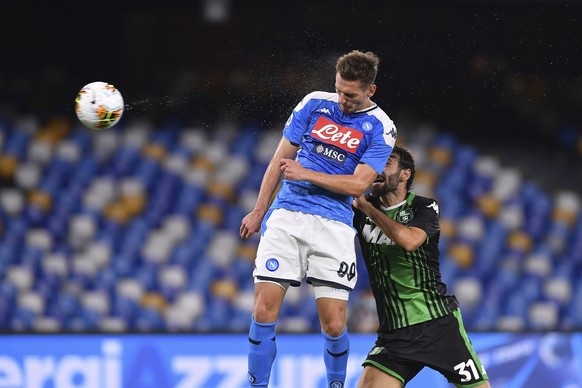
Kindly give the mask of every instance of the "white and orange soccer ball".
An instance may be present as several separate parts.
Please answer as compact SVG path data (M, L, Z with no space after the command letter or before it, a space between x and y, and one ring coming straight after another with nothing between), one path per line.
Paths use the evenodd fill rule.
M98 130L102 130L110 128L119 122L124 112L124 103L123 98L119 90L112 85L105 82L96 81L85 85L79 92L75 101L75 111L78 118L84 125L92 129Z

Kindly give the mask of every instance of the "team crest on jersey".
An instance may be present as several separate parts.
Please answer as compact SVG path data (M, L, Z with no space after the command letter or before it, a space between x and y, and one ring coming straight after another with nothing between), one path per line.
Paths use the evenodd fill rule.
M315 139L321 142L335 146L353 154L356 153L361 143L363 137L363 133L353 128L341 126L325 117L321 116L316 122L311 131L311 136Z
M375 347L367 354L370 356L376 355L381 353L382 352L384 348L382 347Z
M346 157L346 153L333 147L329 146L325 144L318 144L314 149L315 153L324 157L328 159L339 163L344 164Z
M397 214L397 221L405 224L411 221L414 217L414 216L411 209L403 209L405 210L400 210Z
M362 129L367 132L368 131L370 131L373 127L373 125L369 122L364 122L363 126L362 124Z

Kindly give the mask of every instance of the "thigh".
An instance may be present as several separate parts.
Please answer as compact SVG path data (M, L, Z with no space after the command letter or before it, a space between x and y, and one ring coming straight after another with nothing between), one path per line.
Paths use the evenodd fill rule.
M377 340L374 346L367 356L363 363L364 371L371 369L368 373L372 373L377 379L379 374L373 369L375 369L382 374L388 375L399 381L403 386L415 377L423 368L423 364L414 360L408 355L416 353L411 350L415 347L415 343L406 332L409 328L404 328L393 332L389 339L383 338ZM391 381L391 379L385 379Z
M458 308L452 313L444 317L434 321L429 327L430 332L434 339L434 348L432 352L426 356L424 361L430 367L438 371L442 374L452 383L458 386L473 386L488 380L486 372L477 354L474 350L470 340L464 328L460 311Z
M299 236L303 232L301 223L296 218L300 213L288 211L283 209L276 209L270 215L265 224L265 229L262 235L258 246L253 275L256 279L270 281L288 283L293 286L299 286L305 274L306 261L302 258L306 255L302 250Z
M403 387L403 382L396 377L384 371L373 365L365 365L364 370L358 382L357 388L399 388Z
M355 231L349 226L340 222L328 219L318 216L313 216L315 220L309 239L307 278L307 282L321 284L350 291L355 287L357 280L357 271L355 247Z
M452 383L458 386L474 386L487 380L487 376L482 365L469 340L463 326L459 308L452 313L440 318L392 331L388 333L381 333L375 345L366 358L363 365L373 365L381 370L398 378L405 384L411 380L425 366L438 371Z

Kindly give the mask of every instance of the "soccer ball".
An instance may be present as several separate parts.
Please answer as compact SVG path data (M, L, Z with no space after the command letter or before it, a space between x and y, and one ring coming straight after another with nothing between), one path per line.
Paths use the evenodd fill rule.
M107 129L118 123L121 118L124 111L124 103L122 95L117 88L110 84L98 81L87 84L80 90L75 100L75 111L78 118L84 125L92 129L99 130Z

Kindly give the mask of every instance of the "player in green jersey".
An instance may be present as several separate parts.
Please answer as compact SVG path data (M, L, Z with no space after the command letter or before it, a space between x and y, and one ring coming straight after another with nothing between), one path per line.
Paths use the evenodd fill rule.
M456 297L448 294L440 273L438 244L440 234L438 202L433 199L415 195L411 190L415 174L415 160L406 148L395 146L382 174L373 183L369 196L356 198L353 203L355 210L354 222L376 302L379 321L378 338L363 364L364 370L357 388L390 387L403 387L426 366L438 371L458 387L490 387L488 377L466 333Z

